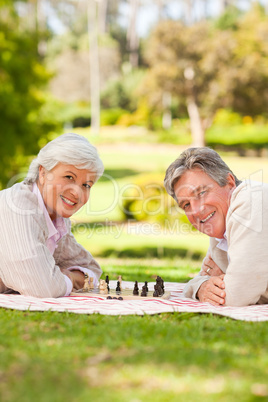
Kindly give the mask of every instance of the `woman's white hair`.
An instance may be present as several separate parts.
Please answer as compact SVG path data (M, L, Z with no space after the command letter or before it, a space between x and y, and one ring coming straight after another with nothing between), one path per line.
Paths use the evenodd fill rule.
M59 163L72 165L79 169L85 169L89 170L93 173L96 173L95 183L102 175L104 170L103 164L99 156L96 148L85 138L77 134L72 133L68 133L60 136L45 145L39 152L36 158L31 163L25 181L27 183L33 183L39 178L39 167L42 166L48 171L54 168Z

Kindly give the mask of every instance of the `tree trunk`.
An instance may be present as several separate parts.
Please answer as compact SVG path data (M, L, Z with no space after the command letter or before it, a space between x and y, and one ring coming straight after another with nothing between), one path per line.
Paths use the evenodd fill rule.
M233 3L232 2L231 0L221 0L220 3L220 14L224 13L229 5Z
M106 28L107 14L108 0L101 0L99 6L99 17L98 15L99 21L99 31L100 33L104 33L106 32Z
M139 0L129 0L130 2L130 20L128 29L127 34L128 47L130 52L130 61L131 65L133 68L138 67L138 53L139 41L136 24L137 24L137 15L139 3Z
M164 19L165 12L164 9L165 11L164 1L162 0L157 0L156 3L157 4L158 16L157 20L160 21Z
M187 100L187 108L190 120L191 131L192 135L192 145L195 147L202 147L205 145L204 132L200 115L198 107L194 99L194 98L189 96Z
M94 134L99 134L100 128L100 77L99 60L98 37L98 4L96 0L88 0L88 26L89 48L90 70L90 75L91 109L91 129Z
M185 21L187 25L191 25L193 22L193 0L185 0Z

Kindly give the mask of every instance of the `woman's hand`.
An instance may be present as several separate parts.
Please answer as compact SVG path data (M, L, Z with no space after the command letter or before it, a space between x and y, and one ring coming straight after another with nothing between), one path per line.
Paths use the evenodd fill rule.
M204 259L201 269L201 271L200 275L203 276L209 275L210 276L219 276L224 274L223 272L213 260L210 255Z
M225 275L220 275L222 276L214 276L212 277L201 285L197 293L197 298L202 302L207 302L211 304L216 306L225 304L225 298L226 294L224 290L225 289L224 276Z
M73 270L61 269L62 273L70 278L72 282L73 286L73 291L83 288L84 284L85 277L84 273L79 270Z

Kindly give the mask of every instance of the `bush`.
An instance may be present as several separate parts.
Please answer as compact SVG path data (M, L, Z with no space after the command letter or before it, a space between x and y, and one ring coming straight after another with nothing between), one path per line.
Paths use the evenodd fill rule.
M174 224L176 220L181 224L188 225L190 230L194 228L191 225L185 215L179 208L175 200L167 194L163 184L163 175L157 174L144 174L136 179L123 194L122 199L122 209L125 219L133 219L137 221L147 221L152 223L156 222L162 225L166 225L168 226Z
M242 125L231 126L233 127L214 126L206 132L206 144L211 147L217 148L224 148L238 150L248 149L252 149L259 150L263 148L267 148L268 140L268 125L247 124Z
M126 111L122 109L118 108L113 108L111 109L105 109L101 111L101 126L115 125L121 117L123 115L127 112Z

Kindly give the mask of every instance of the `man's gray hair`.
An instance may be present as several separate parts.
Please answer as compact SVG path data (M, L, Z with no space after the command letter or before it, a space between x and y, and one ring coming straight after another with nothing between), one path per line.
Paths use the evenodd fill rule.
M39 178L39 167L42 166L48 171L54 168L59 163L72 165L79 169L85 169L89 170L93 173L96 173L96 178L95 182L102 176L104 169L103 164L99 156L96 148L85 138L77 134L71 133L60 135L60 136L46 144L39 152L36 158L31 163L25 181L27 183L33 183Z
M237 187L241 182L233 173L227 165L221 158L217 152L207 147L199 147L197 148L190 148L184 151L168 168L165 176L164 183L167 193L173 197L177 201L174 191L174 186L185 172L189 170L198 169L202 170L222 187L227 184L227 178L229 173L233 175Z

